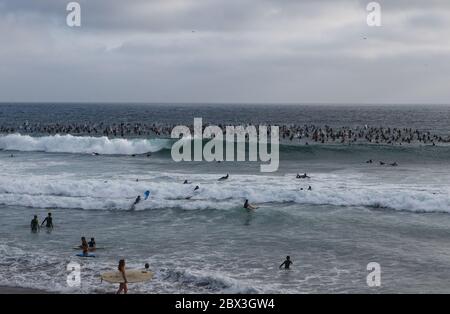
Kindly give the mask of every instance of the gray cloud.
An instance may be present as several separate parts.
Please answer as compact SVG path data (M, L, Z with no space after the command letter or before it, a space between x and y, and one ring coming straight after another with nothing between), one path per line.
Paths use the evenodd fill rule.
M446 84L450 78L450 2L433 0L425 2L417 0L379 1L382 7L382 27L367 27L365 6L370 1L294 0L142 0L129 1L115 0L80 0L82 11L82 28L70 28L65 25L67 1L57 0L0 1L0 72L0 101L53 101L244 102L431 103L449 103L450 90Z

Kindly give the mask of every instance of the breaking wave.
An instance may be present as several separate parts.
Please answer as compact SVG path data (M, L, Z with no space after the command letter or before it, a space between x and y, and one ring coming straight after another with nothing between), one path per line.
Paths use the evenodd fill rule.
M66 135L58 135L39 137L33 137L28 135L14 134L9 135L0 136L0 149L6 150L27 151L35 151L57 153L75 153L88 154L97 153L103 155L122 155L143 154L151 152L155 152L169 148L171 143L169 139L131 139L100 137L89 137Z
M149 210L175 208L186 210L230 210L242 208L243 200L247 199L259 205L262 210L283 207L283 204L351 206L362 206L374 208L382 208L415 212L441 212L450 213L450 193L448 186L435 187L424 190L423 186L406 184L390 184L374 185L365 183L359 177L348 177L344 179L334 175L318 174L308 182L292 179L293 175L285 176L236 175L225 182L217 182L217 175L190 176L201 188L193 193L193 185L183 183L184 174L174 174L166 180L160 175L140 178L139 183L131 178L118 178L105 181L100 179L77 179L72 177L35 175L29 177L23 176L12 178L0 177L0 204L42 208L66 208L92 210L129 210L136 196L147 190L151 190L151 198L136 205L135 210ZM300 190L300 184L314 186L313 191Z

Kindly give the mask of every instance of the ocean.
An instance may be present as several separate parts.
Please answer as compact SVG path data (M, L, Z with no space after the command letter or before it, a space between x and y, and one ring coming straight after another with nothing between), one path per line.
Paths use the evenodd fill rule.
M5 104L0 105L0 286L26 287L66 293L113 293L118 287L100 280L100 273L117 269L118 260L124 258L128 268L143 268L147 262L155 274L153 280L128 286L131 293L450 293L450 144L444 140L450 136L450 106L425 105L421 106L200 104ZM412 129L442 137L444 141L383 142L325 143L285 138L280 145L280 164L277 172L260 173L260 162L173 162L170 151L173 140L162 134L136 131L135 125L162 130L178 124L191 125L196 116L211 124L271 124L290 128L294 125L313 125L364 130L372 128ZM95 258L79 258L72 247L79 245L81 236L95 237L99 249ZM36 214L41 222L48 212L53 214L54 230L30 233L30 221ZM71 261L81 265L81 286L70 287L67 283L67 266ZM367 264L377 262L381 269L381 286L369 287ZM129 124L132 131L119 134L92 132L90 126L99 128ZM294 262L290 270L279 270L279 266L288 254ZM254 212L242 209L245 198L259 206ZM129 210L135 198L148 190L152 194ZM307 173L311 179L296 179L297 173ZM217 180L227 173L231 176L225 181Z

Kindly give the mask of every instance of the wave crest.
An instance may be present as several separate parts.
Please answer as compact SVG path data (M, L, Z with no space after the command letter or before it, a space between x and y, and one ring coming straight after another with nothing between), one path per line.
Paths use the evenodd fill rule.
M115 138L111 139L105 136L101 137L87 137L67 135L58 135L39 137L33 137L28 135L14 134L10 135L0 136L0 149L6 150L27 151L36 151L58 153L73 153L90 154L95 153L107 155L122 155L143 154L151 152L156 152L161 150L170 148L170 139L131 139Z

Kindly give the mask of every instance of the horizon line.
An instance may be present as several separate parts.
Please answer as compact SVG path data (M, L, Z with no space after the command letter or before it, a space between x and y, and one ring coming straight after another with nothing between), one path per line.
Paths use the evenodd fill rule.
M317 105L352 106L356 105L367 106L421 106L419 105L428 106L450 106L450 103L392 103L383 102L379 103L371 102L364 103L348 102L271 102L213 102L169 102L165 101L161 102L128 101L124 102L116 101L0 101L0 105L11 104L54 104L58 105L69 104L90 104L133 105L295 105L303 106L308 105Z

